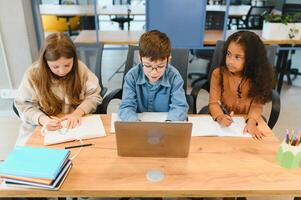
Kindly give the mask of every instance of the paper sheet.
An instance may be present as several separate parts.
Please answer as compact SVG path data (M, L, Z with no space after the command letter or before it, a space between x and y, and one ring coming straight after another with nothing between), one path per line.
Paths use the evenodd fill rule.
M76 127L73 129L62 128L62 129L55 131L47 131L44 137L44 145L47 145L59 143L76 140L83 139L87 139L92 138L101 137L106 135L105 130L103 124L99 115L93 115L91 116L87 116L82 118L81 125ZM64 127L66 123L65 124L66 120L62 125Z
M243 133L243 130L246 124L244 118L242 117L232 117L232 118L234 122L228 127L224 127L220 125L215 121L213 120L211 116L196 116L190 117L191 116L188 117L189 121L193 123L192 134L192 136L224 136L245 137L251 137L251 135L247 133Z

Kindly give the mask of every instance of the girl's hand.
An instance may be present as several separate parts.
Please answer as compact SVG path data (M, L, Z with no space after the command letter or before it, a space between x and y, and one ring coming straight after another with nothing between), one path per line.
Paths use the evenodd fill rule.
M217 121L220 125L228 127L229 126L232 124L233 120L232 118L234 114L235 113L231 112L230 115L223 114L217 117L216 119Z
M256 124L256 121L252 119L249 119L246 126L245 125L244 132L247 132L251 134L253 138L258 140L262 140L265 135L262 131L259 130Z
M80 110L76 110L72 113L67 115L62 118L61 117L61 121L67 120L66 127L66 128L70 129L68 128L74 128L79 125L81 124L81 120L83 115L84 115L84 112Z
M59 118L55 117L52 116L51 118L47 116L40 116L38 121L41 125L46 127L46 129L50 131L54 131L62 128L61 121Z

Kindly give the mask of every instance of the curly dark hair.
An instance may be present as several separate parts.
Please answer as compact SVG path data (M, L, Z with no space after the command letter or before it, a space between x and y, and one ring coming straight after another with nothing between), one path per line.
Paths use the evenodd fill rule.
M268 60L266 51L265 46L262 41L258 35L252 32L248 31L239 31L229 36L223 47L223 56L220 65L221 78L220 83L223 92L223 72L226 65L226 57L229 45L232 42L239 44L243 47L245 55L245 59L243 76L250 81L250 88L248 96L258 103L265 103L271 100L271 92L274 85L274 75L272 67Z

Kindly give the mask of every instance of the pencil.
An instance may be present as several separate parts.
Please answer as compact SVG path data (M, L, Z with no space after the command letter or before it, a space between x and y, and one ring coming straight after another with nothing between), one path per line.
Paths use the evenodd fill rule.
M223 104L222 105L221 101L218 101L218 103L224 113L224 114L229 115L230 115L230 114Z
M92 146L92 144L90 143L88 144L83 144L71 146L66 146L65 149L68 149L81 147Z
M54 119L59 121L60 125L61 128L62 126L61 122L59 118L48 115L45 111L41 110L45 115L51 119Z
M234 122L230 114L226 108L221 102L222 101L218 100L218 104L219 104L224 114L229 115L231 118L231 122Z

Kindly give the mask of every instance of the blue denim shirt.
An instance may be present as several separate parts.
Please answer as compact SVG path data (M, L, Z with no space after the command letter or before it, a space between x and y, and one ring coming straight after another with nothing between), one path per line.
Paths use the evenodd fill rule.
M124 81L122 98L119 109L119 116L121 120L126 121L138 121L138 113L145 112L168 112L166 120L177 121L183 121L187 119L188 105L186 100L185 93L183 86L184 83L182 78L178 71L173 66L169 65L166 69L162 77L157 81L155 85L151 85L148 81L147 77L143 74L143 68L141 64L140 64L133 67L126 75Z

